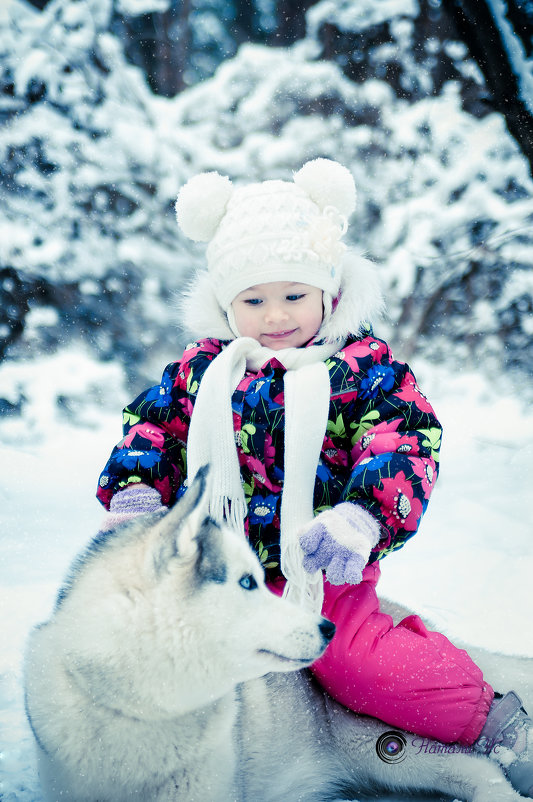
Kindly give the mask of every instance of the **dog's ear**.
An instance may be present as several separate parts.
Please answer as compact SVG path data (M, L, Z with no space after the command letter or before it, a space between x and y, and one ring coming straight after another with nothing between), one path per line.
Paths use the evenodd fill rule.
M196 557L199 547L196 538L207 515L207 479L209 471L209 465L204 465L199 469L185 494L176 504L155 526L154 533L153 564L158 574L168 565L169 561L175 558L191 561Z

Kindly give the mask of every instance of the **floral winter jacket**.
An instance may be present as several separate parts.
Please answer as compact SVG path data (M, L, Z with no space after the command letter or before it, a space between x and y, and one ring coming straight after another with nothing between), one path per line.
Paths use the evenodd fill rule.
M315 514L345 500L362 505L381 525L382 537L371 556L371 562L400 547L416 532L437 476L441 427L408 366L394 359L386 343L369 335L348 339L344 348L325 361L330 373L331 397L328 422L314 487ZM200 381L208 365L229 342L207 338L187 346L181 360L167 365L160 384L145 391L124 410L124 438L114 449L100 477L97 496L107 508L114 493L130 483L141 481L159 490L164 504L172 505L183 492L187 469L186 444L190 419ZM283 474L284 418L284 368L274 357L255 374L247 373L236 389L232 401L235 433L248 510L246 526L250 541L271 579L280 574L279 524Z

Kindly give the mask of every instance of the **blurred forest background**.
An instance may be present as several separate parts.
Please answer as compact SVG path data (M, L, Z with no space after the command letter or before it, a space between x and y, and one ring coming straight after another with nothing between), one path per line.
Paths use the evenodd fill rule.
M173 207L180 185L200 170L217 170L237 182L290 177L306 160L321 156L339 160L354 173L359 201L348 232L349 244L375 261L387 300L388 314L374 326L376 334L389 340L396 358L409 361L444 424L443 467L423 531L382 570L381 593L419 612L447 633L498 651L530 653L530 591L533 562L530 507L533 430L533 0L48 0L0 0L0 494L2 558L0 565L0 787L1 802L37 802L41 799L31 732L24 713L21 664L27 631L53 606L57 588L75 554L98 529L103 514L94 497L97 478L113 443L120 438L120 408L145 387L159 381L164 364L179 357L186 340L176 310L176 296L203 259L203 249L179 235Z
M107 367L118 364L129 390L157 381L164 363L178 357L184 341L175 312L175 295L202 258L202 250L180 237L172 208L179 186L197 171L215 169L237 181L289 176L307 159L322 156L338 159L354 172L359 202L349 230L350 244L378 263L389 311L375 333L389 338L399 358L446 361L451 371L478 370L497 388L515 388L526 398L533 395L533 179L533 2L509 0L175 0L1 0L0 19L0 416L21 420L38 400L34 366L47 360L48 401L65 417L79 417L88 398L100 405L117 401ZM78 381L65 385L66 364L79 371Z

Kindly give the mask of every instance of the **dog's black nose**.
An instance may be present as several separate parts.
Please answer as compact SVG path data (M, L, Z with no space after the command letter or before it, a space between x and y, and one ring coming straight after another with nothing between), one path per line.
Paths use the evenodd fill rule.
M336 629L336 627L334 623L326 619L323 619L319 626L320 631L325 639L330 642L334 636Z

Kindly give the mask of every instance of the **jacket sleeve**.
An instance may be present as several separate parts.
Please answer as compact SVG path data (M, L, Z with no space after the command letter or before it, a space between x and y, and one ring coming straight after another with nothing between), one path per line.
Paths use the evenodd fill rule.
M123 438L114 448L106 465L99 478L97 497L108 510L111 499L116 492L130 484L142 482L158 490L165 505L172 504L186 476L186 443L192 405L187 392L187 378L179 361L166 366L160 383L143 392L123 410Z
M361 360L358 364L357 384L358 390L349 425L350 436L349 479L343 490L342 500L358 503L376 518L381 527L382 537L370 556L373 561L402 546L417 530L426 508L438 474L439 454L442 430L431 405L421 391L409 366L395 360L385 342L380 341L379 360Z

